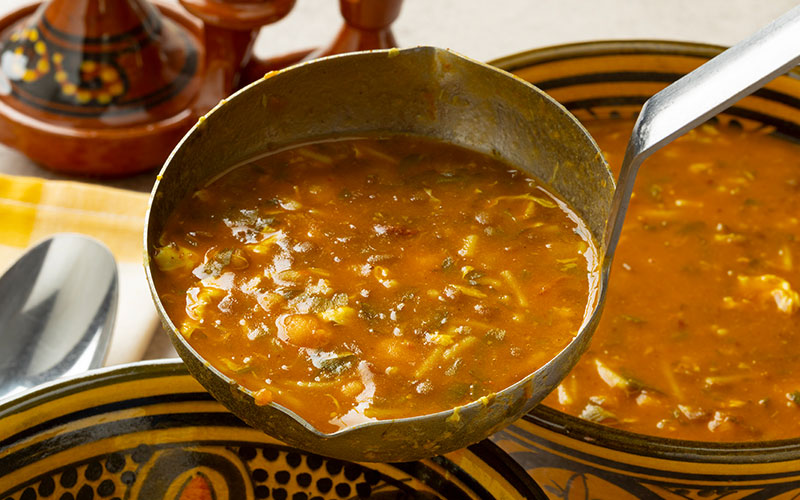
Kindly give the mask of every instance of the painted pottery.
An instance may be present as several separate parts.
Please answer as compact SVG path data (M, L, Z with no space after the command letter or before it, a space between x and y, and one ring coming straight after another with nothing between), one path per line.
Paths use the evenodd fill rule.
M269 72L308 58L349 51L392 47L396 43L389 27L399 14L402 0L341 0L340 5L345 24L333 43L318 50L306 49L266 59L253 58L252 46L262 26L279 21L290 12L296 0L181 0L182 7L143 0L49 0L14 11L0 20L0 142L15 148L48 169L71 174L94 176L123 176L152 169L163 163L169 152L199 117L237 89Z
M540 405L514 425L493 436L494 440L527 469L552 499L632 499L636 498L695 499L787 499L800 497L800 439L769 442L735 443L690 442L634 434L585 421ZM649 97L721 51L720 47L674 42L616 41L577 44L536 50L504 58L493 63L535 84L563 104L581 120L614 116L634 116ZM719 119L733 121L746 128L774 127L774 133L800 140L800 72L794 71L787 76L781 77L720 115Z
M34 160L55 170L86 175L120 175L149 169L163 161L164 155L195 121L196 113L191 109L202 81L204 52L200 42L200 25L176 8L158 8L139 0L99 2L90 0L75 2L57 0L17 11L3 19L0 25L0 141L18 149ZM90 23L75 15L76 11L85 11Z
M178 361L158 361L133 364L97 371L40 388L0 405L0 498L9 500L62 499L194 500L394 498L499 499L543 498L541 492L521 468L489 440L453 453L421 461L389 464L342 462L292 448L245 425L211 398Z

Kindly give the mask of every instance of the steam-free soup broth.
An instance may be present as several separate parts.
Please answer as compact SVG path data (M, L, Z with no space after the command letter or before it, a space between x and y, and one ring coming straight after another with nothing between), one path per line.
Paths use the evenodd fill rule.
M216 368L252 392L258 404L277 403L293 411L322 431L329 432L369 420L405 417L433 413L491 397L541 367L573 339L595 301L598 261L588 230L566 204L522 172L491 157L454 146L410 137L316 143L279 152L235 169L184 199L168 220L158 248L152 249L156 288L172 322L196 351Z
M640 170L612 270L604 314L587 353L546 404L588 420L644 434L705 441L747 441L800 437L800 298L800 145L768 134L768 128L752 131L723 123L703 125L647 160ZM615 168L620 165L633 122L628 120L598 120L586 124Z

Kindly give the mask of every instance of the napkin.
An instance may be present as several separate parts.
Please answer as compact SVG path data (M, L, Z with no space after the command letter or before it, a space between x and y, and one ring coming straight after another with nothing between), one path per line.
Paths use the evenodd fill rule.
M53 234L63 232L80 233L100 240L110 249L117 261L119 276L119 298L114 328L105 365L121 364L141 359L151 340L153 332L158 328L157 314L151 298L142 263L143 247L143 232L148 195L141 193L71 181L42 180L38 178L0 175L0 272L4 272L31 246Z

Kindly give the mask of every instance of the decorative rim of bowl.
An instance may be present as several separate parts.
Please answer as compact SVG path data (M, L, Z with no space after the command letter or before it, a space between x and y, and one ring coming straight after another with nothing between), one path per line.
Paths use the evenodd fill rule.
M711 58L727 48L721 45L686 41L679 41L648 39L631 39L629 40L604 40L577 42L537 48L491 60L487 64L495 66L510 72L535 64L594 56L609 55L675 55L706 58Z
M768 463L796 460L800 453L800 438L766 441L726 442L697 441L653 436L628 431L587 421L540 404L522 418L526 422L567 437L621 452L656 458L694 462L735 464ZM661 40L634 39L630 40L603 40L565 44L534 49L487 62L509 72L548 62L608 55L666 55L711 58L725 50L724 46L692 42ZM788 71L787 76L800 81L800 67Z
M186 366L181 360L174 358L142 361L96 369L77 375L42 384L20 394L0 400L0 421L17 413L32 410L38 406L56 401L64 397L77 394L84 391L121 383L153 378L168 377L192 377ZM496 444L487 439L464 448L478 461L489 466L506 481L507 486L526 498L546 498L543 491L522 466ZM460 479L468 483L473 482L490 492L487 486L474 477L462 467L464 458L459 455L460 449L455 457L441 456L423 460L432 460ZM3 449L15 443L19 436L14 434L7 436L0 432L0 457L3 457ZM46 421L34 423L31 429L38 432L49 423ZM60 421L68 417L75 412L69 412L58 417ZM197 391L205 391L197 381ZM76 411L80 416L85 412L79 407ZM26 430L21 433L28 438L30 430ZM220 404L220 411L230 412ZM5 472L0 471L0 480ZM214 401L209 394L209 401ZM367 467L374 465L367 463Z

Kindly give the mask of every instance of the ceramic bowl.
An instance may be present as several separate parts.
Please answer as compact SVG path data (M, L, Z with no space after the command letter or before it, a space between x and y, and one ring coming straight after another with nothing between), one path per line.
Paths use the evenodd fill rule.
M205 500L363 498L474 498L545 498L528 475L500 449L488 440L447 455L419 461L389 464L361 464L328 459L287 446L246 425L222 407L188 373L184 365L176 361L154 361L106 369L45 386L0 404L0 498L7 500L59 499L64 500L108 499L113 500Z
M800 439L782 441L723 444L672 440L629 433L587 422L540 405L514 425L494 436L495 441L521 463L545 490L550 498L568 499L697 498L755 499L800 497ZM563 104L581 120L636 113L648 97L721 51L714 46L669 42L625 41L584 43L537 50L505 58L493 63L535 84ZM744 127L773 126L777 133L800 139L800 72L795 71L776 80L754 95L745 99L725 113Z

